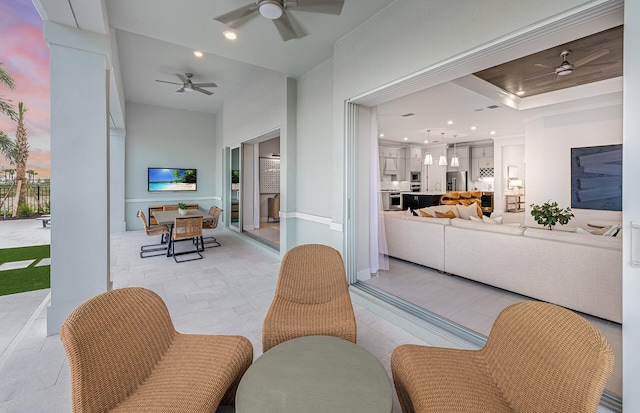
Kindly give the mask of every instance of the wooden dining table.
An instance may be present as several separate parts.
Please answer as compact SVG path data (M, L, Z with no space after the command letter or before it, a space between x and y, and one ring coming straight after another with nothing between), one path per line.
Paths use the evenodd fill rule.
M215 219L212 215L197 209L187 209L186 215L180 215L178 210L163 211L159 211L153 212L153 216L156 220L159 225L167 225L170 230L170 235L167 244L167 257L171 256L171 234L173 233L173 229L176 217L202 217L203 221L211 221Z

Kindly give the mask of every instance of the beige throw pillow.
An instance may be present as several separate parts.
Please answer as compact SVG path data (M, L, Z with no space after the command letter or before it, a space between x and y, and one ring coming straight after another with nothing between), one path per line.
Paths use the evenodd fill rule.
M420 216L429 218L433 218L435 217L431 215L421 209L419 210L418 211L420 215Z
M451 210L447 211L448 212L443 213L436 211L436 217L441 218L448 218L452 219L457 217L456 216L455 213Z
M476 203L471 203L471 204L467 206L463 205L457 205L456 208L457 208L458 216L463 219L470 220L470 216L475 216L481 219L481 215L478 214L478 207Z

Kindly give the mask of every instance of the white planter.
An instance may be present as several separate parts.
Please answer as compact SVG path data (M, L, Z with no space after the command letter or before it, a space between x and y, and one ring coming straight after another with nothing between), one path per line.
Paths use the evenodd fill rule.
M183 216L187 215L187 210L185 209L178 209L179 214Z

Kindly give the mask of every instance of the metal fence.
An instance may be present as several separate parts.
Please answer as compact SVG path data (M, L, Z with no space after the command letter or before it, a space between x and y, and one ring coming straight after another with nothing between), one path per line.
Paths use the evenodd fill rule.
M26 200L25 205L18 206L18 216L26 216L39 213L47 215L50 211L50 185L35 184L27 187ZM16 188L4 184L0 186L0 219L4 219L12 216L16 200Z

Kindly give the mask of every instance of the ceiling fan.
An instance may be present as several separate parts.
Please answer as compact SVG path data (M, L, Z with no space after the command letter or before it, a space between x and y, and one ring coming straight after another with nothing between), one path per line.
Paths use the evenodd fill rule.
M273 21L283 41L300 38L307 36L301 27L287 11L293 10L336 15L340 15L342 11L344 0L260 0L216 17L214 19L223 23L232 28L236 28L258 15Z
M572 52L569 50L563 50L560 55L562 59L561 64L553 69L553 71L540 75L525 79L524 80L526 81L539 78L546 76L556 74L556 80L559 80L560 76L566 76L572 74L576 69L593 61L609 53L609 49L602 49L594 53L576 61L573 64L568 61L568 57ZM553 68L543 64L535 64L535 66L549 68Z
M186 91L189 92L197 91L207 95L211 95L214 93L202 88L207 87L218 87L215 83L210 82L204 83L193 83L191 79L194 75L191 73L185 73L185 75L180 74L176 74L182 83L172 82L161 80L156 80L156 82L166 83L178 85L183 86L176 91L177 93L181 93Z

